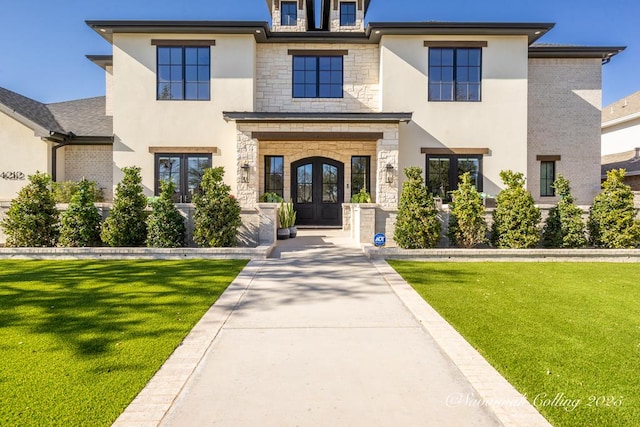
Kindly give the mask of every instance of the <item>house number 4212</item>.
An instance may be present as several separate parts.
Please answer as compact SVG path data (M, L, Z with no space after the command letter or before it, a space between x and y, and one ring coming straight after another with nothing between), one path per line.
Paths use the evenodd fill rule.
M0 179L9 180L14 181L25 180L25 174L22 172L0 172Z

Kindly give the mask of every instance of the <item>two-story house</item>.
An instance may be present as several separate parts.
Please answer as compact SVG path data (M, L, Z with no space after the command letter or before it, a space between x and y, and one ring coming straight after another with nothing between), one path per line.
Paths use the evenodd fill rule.
M49 140L48 152L57 151L57 176L74 177L73 164L104 163L103 156L76 158L77 153L110 149L113 175L97 178L109 188L120 180L123 166L141 166L146 194L157 193L160 180L173 179L178 185L176 201L189 202L204 167L224 166L226 180L247 212L255 208L262 193L273 192L293 201L301 225L341 226L343 204L362 188L368 189L380 211L392 212L397 206L405 167L422 167L428 189L446 200L462 172L470 172L478 189L493 196L501 190L500 170L509 169L525 173L529 189L538 203L555 203L553 181L559 172L569 179L580 204L589 204L600 187L601 66L624 48L620 47L581 47L538 44L538 40L554 27L548 23L375 22L364 23L369 1L323 0L317 15L314 1L266 0L273 22L169 21L87 21L88 25L113 46L113 55L88 57L106 71L105 115L112 119L112 134L100 135L113 145L81 146L71 125L67 126L67 146ZM10 195L0 180L0 198Z

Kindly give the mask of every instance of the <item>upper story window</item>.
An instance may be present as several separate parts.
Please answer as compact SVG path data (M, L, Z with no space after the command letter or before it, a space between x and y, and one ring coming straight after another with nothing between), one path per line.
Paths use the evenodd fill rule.
M293 56L293 98L343 98L343 56Z
M281 4L281 26L297 26L297 14L298 10L297 6L297 2L293 1L282 1Z
M428 97L429 101L480 101L481 97L481 48L438 48L430 47L429 52L429 92Z
M210 47L188 46L163 46L157 45L157 100L210 100Z
M356 26L356 2L340 2L340 26Z

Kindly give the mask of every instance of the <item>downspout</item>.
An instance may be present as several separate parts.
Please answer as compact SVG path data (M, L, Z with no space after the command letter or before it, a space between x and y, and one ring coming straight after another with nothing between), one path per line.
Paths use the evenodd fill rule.
M64 135L62 141L57 141L52 139L48 139L55 144L52 148L51 159L52 163L52 167L51 176L53 182L57 182L57 150L61 148L71 144L71 141L74 135L73 133L69 133ZM51 131L50 134L53 137L56 133Z

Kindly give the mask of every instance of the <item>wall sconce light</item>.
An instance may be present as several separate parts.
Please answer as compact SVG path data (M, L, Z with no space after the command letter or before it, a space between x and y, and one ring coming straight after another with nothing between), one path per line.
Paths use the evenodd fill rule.
M245 164L241 166L242 172L242 177L241 179L242 183L248 183L249 181L249 176L250 168L249 164L245 163Z
M386 172L386 183L390 184L393 183L394 166L392 164L388 163L385 168Z

